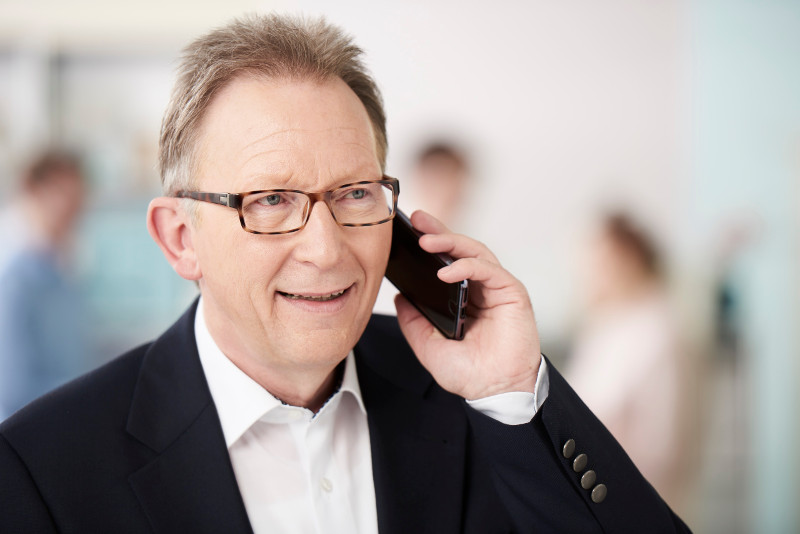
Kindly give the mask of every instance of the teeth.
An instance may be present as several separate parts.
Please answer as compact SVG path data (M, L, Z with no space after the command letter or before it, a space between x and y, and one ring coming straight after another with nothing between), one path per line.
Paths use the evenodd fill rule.
M280 292L283 295L291 299L298 300L304 300L315 301L319 302L332 300L344 294L346 290L342 290L337 292L326 295L316 296L306 296Z

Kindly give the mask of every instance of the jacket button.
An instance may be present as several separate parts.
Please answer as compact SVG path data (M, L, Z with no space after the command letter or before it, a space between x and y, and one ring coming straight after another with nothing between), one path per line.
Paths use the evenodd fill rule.
M562 452L564 457L568 459L571 458L575 451L575 447L576 447L574 439L569 439L564 444Z
M607 487L603 484L599 484L595 486L591 493L591 498L594 503L600 503L606 498L607 494Z
M588 462L588 458L586 454L579 454L575 459L573 463L573 469L575 472L579 472L586 468Z
M581 478L581 481L580 481L582 488L587 490L591 488L595 484L596 480L596 473L592 470L587 470Z

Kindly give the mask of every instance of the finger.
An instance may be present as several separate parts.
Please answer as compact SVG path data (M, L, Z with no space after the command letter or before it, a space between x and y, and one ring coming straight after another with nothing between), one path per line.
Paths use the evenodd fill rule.
M443 282L454 283L466 280L477 282L471 292L470 302L479 306L489 307L523 301L527 299L527 293L521 283L507 271L498 265L487 261L475 258L462 258L447 267L438 270L438 276Z
M488 289L492 289L497 290L518 284L517 279L502 267L494 263L477 258L462 258L457 260L450 265L442 268L438 272L438 277L443 281L449 283L455 283L464 280L468 280L481 282Z
M438 219L432 215L422 210L416 210L410 217L412 224L416 229L425 234L432 233L436 234L445 233L450 233L450 230Z
M397 313L398 322L402 332L414 352L418 354L421 349L424 345L426 340L438 333L433 326L401 293L395 296L395 305Z
M495 255L483 244L467 236L452 233L444 224L432 215L422 210L416 210L411 217L413 226L425 234L420 240L420 247L431 253L445 252L457 258L464 257L478 257L500 264Z
M455 258L477 258L500 265L500 263L496 256L482 243L465 235L457 234L447 233L445 234L427 234L421 237L419 243L421 248L431 253L446 253Z

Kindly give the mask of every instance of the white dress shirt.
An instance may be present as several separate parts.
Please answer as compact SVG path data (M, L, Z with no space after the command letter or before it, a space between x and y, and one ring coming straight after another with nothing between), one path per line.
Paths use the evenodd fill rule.
M377 533L377 516L366 411L362 398L352 351L346 358L341 387L316 414L307 409L283 404L232 363L220 350L212 338L205 323L201 297L195 320L195 334L201 363L217 410L235 474L250 522L256 534L271 532L314 534L346 532L356 534ZM520 392L503 394L467 402L476 409L506 424L521 424L529 422L546 398L549 387L545 363L543 358L534 394Z

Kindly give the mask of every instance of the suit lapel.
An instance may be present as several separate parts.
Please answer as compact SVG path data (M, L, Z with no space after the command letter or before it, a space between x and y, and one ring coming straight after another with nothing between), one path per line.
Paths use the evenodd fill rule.
M368 415L379 528L381 534L415 532L457 533L461 531L462 506L466 451L467 423L463 408L453 405L461 400L442 391L419 364L394 324L393 329L387 318L375 317L356 348L359 382Z
M461 530L466 450L467 421L459 399L442 391L417 361L398 329L394 318L374 317L355 349L359 381L368 415L379 529L382 534L417 532L457 533ZM252 533L231 465L219 420L200 363L193 331L196 303L177 323L152 345L143 362L127 424L129 434L153 450L155 458L129 477L129 482L155 532L209 532Z
M218 416L209 391L198 356L194 334L195 303L179 321L151 346L143 362L127 424L127 432L156 452L153 460L130 476L129 481L144 511L156 532L215 532L238 533L252 532L230 462Z

